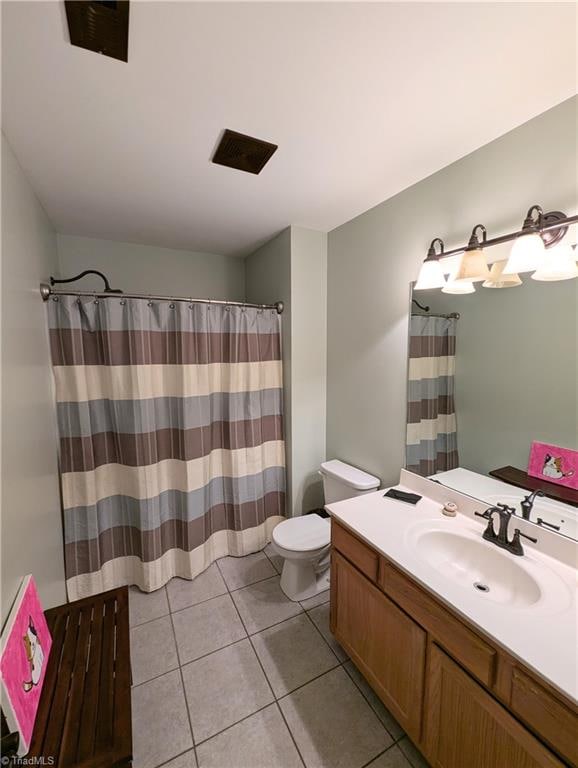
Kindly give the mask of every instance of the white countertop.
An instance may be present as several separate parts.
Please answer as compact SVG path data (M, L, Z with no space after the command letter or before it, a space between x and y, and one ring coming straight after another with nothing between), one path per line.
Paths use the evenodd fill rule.
M333 517L397 566L431 593L566 696L578 702L578 636L576 594L578 583L576 569L539 551L538 547L525 547L524 557L514 556L483 540L482 535L486 522L461 513L452 519L441 514L441 504L424 496L415 506L383 497L385 489L376 492L325 506ZM415 545L416 537L428 529L452 531L471 538L513 560L545 587L543 595L535 604L527 607L514 607L488 599L488 595L476 591L471 584L444 575L419 552ZM413 490L402 485L397 485L404 490Z

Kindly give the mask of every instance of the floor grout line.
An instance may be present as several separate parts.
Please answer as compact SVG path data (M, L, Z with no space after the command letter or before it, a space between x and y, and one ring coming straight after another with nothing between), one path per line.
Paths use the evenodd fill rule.
M177 663L177 666L173 667L146 680L144 680L138 683L133 683L131 686L131 690L135 689L154 681L165 675L175 671L179 669L181 665Z
M225 584L229 593L237 592L241 590L255 585L279 576L276 570L273 574L241 586L233 589L230 589L226 583L224 575L223 579L225 582Z
M128 626L130 630L136 629L151 623L157 621L170 615L170 610L169 613L161 615L137 624L132 624Z
M168 765L173 761L187 754L192 751L195 752L194 748L192 747L183 751L163 762L154 766L154 768L163 768ZM196 756L196 752L195 754L195 758L198 766L198 762Z
M368 768L373 762L381 757L389 751L396 746L396 742L394 742L384 749L384 750L373 757L360 768ZM409 763L409 759L407 762Z
M271 564L275 571L280 578L281 574L281 573L277 568L271 557L269 555L265 550L265 547L262 551L265 555Z
M179 665L179 671L188 719L193 749L197 766L199 762L196 750L194 734L191 715L184 680L183 671L183 667L181 663L181 659L172 614L170 614L171 625L173 633L173 639L175 643L177 658ZM168 593L167 595L167 601L168 599Z
M313 619L309 614L309 611L305 610L305 613L310 621L336 658L341 664L345 663L348 659L343 662L335 652L328 640L323 634L321 630ZM321 606L315 606L316 608Z
M304 768L306 768L306 763L296 742L294 735L291 730L282 711L277 697L260 657L256 650L250 634L248 637L251 647L269 687L273 698L273 702L276 706L291 738ZM239 615L239 618L247 631L240 613L231 595L231 599L235 606ZM279 579L279 575L277 572L277 576Z
M173 610L170 605L170 598L169 601L169 614L175 614L193 607L200 605L227 594L227 589L225 591L215 595L211 596L190 604L177 609Z
M362 695L365 700L379 720L382 726L386 731L392 740L392 746L402 740L406 735L402 728L402 734L396 738L382 721L377 711L368 697L350 672L346 669L346 665L350 662L357 669L353 660L349 658L342 663L344 670L348 676ZM383 704L385 711L395 720L395 719Z
M253 712L240 718L240 719L209 736L199 741L195 747L199 747L205 744L209 741L221 735L232 728L242 723L255 715L276 704L275 700L269 702Z
M343 665L338 661L335 665L324 671L307 681L294 688L290 691L275 699L278 702L280 702L287 698L306 686L324 676L334 671Z
M224 645L213 650L200 656L185 662L180 666L183 668L189 666L194 663L201 660L205 659L210 656L221 651L231 647L244 641L248 639L248 635L247 635Z
M280 703L276 699L275 704L278 710L293 743L300 759L304 767L307 768L307 765L299 747L297 743L294 735L281 708Z

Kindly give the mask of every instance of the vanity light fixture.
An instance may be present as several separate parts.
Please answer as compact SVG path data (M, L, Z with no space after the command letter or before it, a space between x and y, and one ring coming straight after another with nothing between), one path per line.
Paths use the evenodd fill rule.
M424 290L440 288L446 285L446 281L442 266L439 260L444 254L444 242L439 238L434 238L430 244L426 258L422 264L418 278L413 290ZM438 243L440 247L440 252L436 253L436 246Z
M478 224L473 229L468 245L461 258L459 264L454 280L455 283L466 282L476 282L489 279L490 275L482 245L487 241L487 231L484 225ZM482 239L481 242L476 231L480 230Z
M535 272L531 276L533 280L542 281L561 281L578 277L578 266L576 262L576 256L571 245L560 244L548 251L540 268Z
M519 272L537 272L536 280L562 280L578 277L573 266L568 264L568 251L558 253L546 265L547 253L552 252L566 236L572 226L572 234L567 238L575 252L571 255L572 261L578 261L578 253L574 225L578 225L578 214L569 216L559 211L544 212L539 205L533 205L528 211L521 230L488 238L484 225L476 225L467 245L445 250L443 240L435 237L430 246L427 257L422 266L418 280L414 288L418 290L441 288L447 293L457 293L457 286L461 284L465 286L459 293L472 293L472 282L484 281L484 287L512 287L520 284ZM489 247L513 243L509 258L490 273L484 253ZM444 269L439 261L442 257L445 261L454 256L461 256L458 268L445 282ZM440 252L436 253L436 244L441 244ZM477 231L481 231L481 242ZM451 270L446 266L446 272Z
M540 233L543 216L543 209L538 205L534 205L528 211L521 232L514 241L509 258L503 270L503 274L516 274L522 272L534 271L541 268L545 252L545 245Z
M446 285L442 289L442 293L459 295L475 293L475 288L474 283L468 280L464 280L457 282L455 280L455 272L448 277Z
M506 263L505 259L504 261L493 262L488 280L484 281L482 285L486 288L506 288L515 287L521 285L522 281L517 274L502 274Z

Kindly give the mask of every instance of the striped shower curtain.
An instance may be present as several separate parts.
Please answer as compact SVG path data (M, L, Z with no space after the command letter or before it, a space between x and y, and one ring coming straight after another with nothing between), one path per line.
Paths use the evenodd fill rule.
M412 315L410 319L406 456L406 469L424 476L429 476L458 466L457 433L454 394L456 319L443 317Z
M285 453L282 418L282 375L279 316L272 310L112 297L103 299L54 296L48 306L49 333L56 392L65 542L65 562L68 596L72 600L130 583L151 592L176 576L192 579L219 557L259 551L270 539L271 530L285 515Z

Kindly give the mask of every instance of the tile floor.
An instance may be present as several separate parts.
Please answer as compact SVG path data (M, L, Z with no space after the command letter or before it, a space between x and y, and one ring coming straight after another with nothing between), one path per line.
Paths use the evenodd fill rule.
M133 588L130 594L131 644L133 684L133 718L134 768L365 768L423 768L427 765L329 631L329 591L301 603L290 602L280 590L279 577L282 561L268 546L264 551L241 558L227 557L216 562L192 582L176 578L156 593L145 594Z

